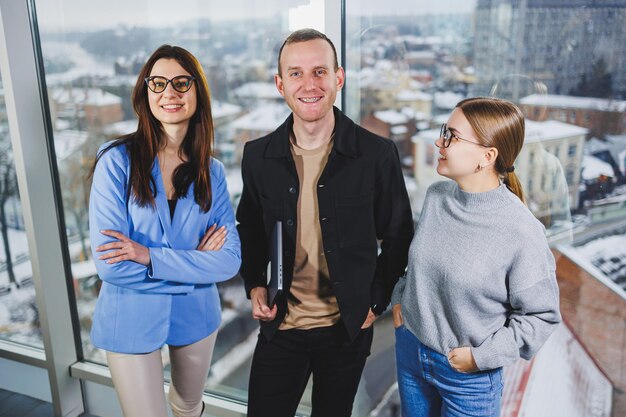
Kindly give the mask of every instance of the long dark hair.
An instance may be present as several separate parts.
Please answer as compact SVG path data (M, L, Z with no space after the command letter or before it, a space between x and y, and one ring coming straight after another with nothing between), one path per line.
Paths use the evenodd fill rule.
M186 155L186 160L175 169L172 179L177 199L186 197L190 184L194 183L194 200L205 213L210 209L212 201L210 170L210 162L213 152L214 129L211 111L210 92L204 72L199 62L189 51L177 46L161 45L150 57L141 69L132 93L132 104L138 119L138 126L135 132L119 138L97 155L94 168L102 155L112 148L121 145L126 145L130 160L130 186L128 192L140 206L155 205L156 187L151 172L158 151L162 146L165 135L162 125L154 116L149 107L147 87L144 80L149 76L155 63L160 59L173 59L193 77L196 90L197 102L196 110L190 121L187 132L179 150L179 156Z

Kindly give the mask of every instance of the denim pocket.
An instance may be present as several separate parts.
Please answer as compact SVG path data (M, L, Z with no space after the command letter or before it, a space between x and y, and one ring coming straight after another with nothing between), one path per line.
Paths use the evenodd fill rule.
M492 388L499 389L503 389L503 368L501 367L499 368L493 369L488 371L489 373L489 377L491 384Z

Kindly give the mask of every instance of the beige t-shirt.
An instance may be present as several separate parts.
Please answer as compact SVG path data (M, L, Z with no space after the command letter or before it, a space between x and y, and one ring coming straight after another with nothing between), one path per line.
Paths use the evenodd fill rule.
M300 183L300 192L297 207L297 224L295 258L292 284L288 296L288 312L279 329L284 330L296 328L301 329L309 329L334 325L340 318L338 305L330 283L328 267L324 254L317 197L317 183L327 161L332 145L332 141L314 150L306 150L299 147L292 142L291 149Z

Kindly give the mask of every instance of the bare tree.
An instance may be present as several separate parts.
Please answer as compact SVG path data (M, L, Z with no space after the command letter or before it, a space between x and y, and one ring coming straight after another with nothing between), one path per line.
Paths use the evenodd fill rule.
M99 144L102 140L101 135L90 133L86 141L70 155L63 159L59 164L59 173L63 203L66 219L71 218L72 220L71 225L75 227L81 246L81 260L86 260L90 258L90 251L87 244L88 236L88 210L89 194L91 183L89 176Z
M13 266L13 261L9 243L6 204L10 198L18 196L17 178L15 172L11 151L9 144L4 138L0 138L0 232L3 243L9 281L12 287L18 288L20 287L15 277Z

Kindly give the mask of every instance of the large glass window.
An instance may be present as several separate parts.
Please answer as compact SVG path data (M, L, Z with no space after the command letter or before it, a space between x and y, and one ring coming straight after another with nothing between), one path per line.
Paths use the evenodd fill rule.
M9 131L3 85L0 77L0 339L7 340L35 347L42 348L43 344L40 330L38 310L36 305L29 251L21 208L20 199Z
M346 1L346 112L370 130L394 140L400 151L415 218L419 218L426 190L433 182L446 179L436 173L432 155L440 124L445 122L457 102L468 96L490 95L514 101L526 114L526 141L514 167L526 191L528 208L544 224L556 258L564 323L532 364L522 361L506 369L502 415L517 415L534 407L542 410L538 415L559 414L549 408L568 409L555 398L576 398L583 411L601 403L597 416L609 411L612 399L614 414L626 411L624 366L612 366L620 360L621 352L598 348L598 338L626 349L622 338L626 332L623 313L626 309L626 252L618 239L624 239L626 186L623 157L626 152L626 131L623 120L626 109L626 37L623 25L626 14L625 2L577 2L487 0L426 2L421 0ZM372 357L368 360L362 397L382 415L399 415L393 368L382 366L393 362L390 320L383 318L377 325ZM557 358L572 354L568 342L588 350L589 355L578 354L571 364ZM596 296L602 287L610 295L606 302L593 301L587 309L577 305ZM576 386L581 369L590 375L584 392ZM587 315L592 308L601 309L602 326L598 317ZM534 380L528 384L520 382L532 372ZM538 370L553 363L552 374ZM561 387L539 392L547 385ZM607 284L596 288L597 279Z
M532 414L531 410L572 410L562 415L620 415L626 412L626 382L622 354L626 349L626 244L626 30L625 2L528 0L442 0L435 3L422 0L345 0L345 39L332 39L343 43L347 78L343 99L346 113L367 128L393 140L399 149L416 222L429 184L442 179L436 174L437 149L432 143L457 102L468 96L491 95L516 101L526 114L526 143L514 167L525 188L529 210L544 224L556 258L564 323L533 362L520 362L506 369L502 415ZM87 213L90 185L88 177L97 148L106 141L134 130L136 123L129 97L140 67L153 50L163 43L182 45L198 57L207 74L212 92L217 157L225 164L234 207L241 191L240 160L244 143L274 130L290 113L273 85L278 47L288 32L307 25L324 30L324 0L211 1L143 2L112 0L98 5L75 0L35 0L47 89L83 350L86 360L104 364L104 354L90 344L89 332L99 285L89 248ZM0 338L41 347L37 310L0 81ZM250 307L239 278L219 285L224 316L206 389L244 400L258 325L250 318ZM388 313L376 321L374 343L355 402L354 416L399 416L392 326ZM307 388L301 411L309 412L310 392ZM167 351L162 354L167 372Z
M98 278L89 248L88 207L90 184L88 178L97 150L104 142L136 129L136 120L131 103L131 92L140 69L149 55L161 44L174 44L188 49L199 59L207 75L211 89L217 158L225 164L233 207L237 204L241 190L240 159L245 142L270 132L283 122L290 112L274 86L278 48L288 33L300 27L323 28L324 2L317 0L208 2L188 0L176 3L159 1L150 3L115 0L97 5L87 5L77 0L40 0L36 3L56 153L62 192L68 241L85 359L105 364L104 353L92 346L89 336L92 316L99 289ZM222 302L223 318L207 384L208 389L245 401L251 358L259 326L251 317L250 302L246 299L242 280L236 278L219 286ZM164 348L163 359L168 370L168 355ZM307 400L302 404L306 413Z

